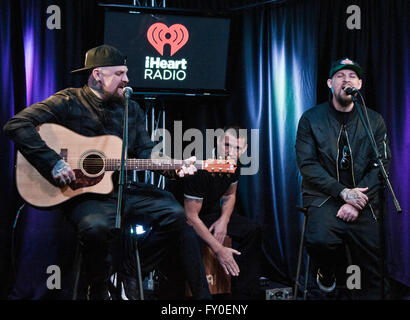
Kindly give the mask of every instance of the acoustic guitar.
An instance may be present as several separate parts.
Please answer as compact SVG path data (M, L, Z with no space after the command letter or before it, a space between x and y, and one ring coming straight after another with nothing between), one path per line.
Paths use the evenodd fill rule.
M122 147L122 139L113 135L108 135L89 137L78 134L60 125L47 123L37 127L40 136L50 148L57 152L72 168L76 177L75 181L63 187L58 187L42 176L27 160L20 152L17 153L16 168L16 182L19 193L26 202L36 207L44 208L60 204L72 198L85 193L108 194L112 192L114 187L112 180L112 175L115 171L120 169L120 159ZM184 162L183 160L127 159L126 166L127 170L176 170L181 168ZM217 173L235 173L236 165L232 160L222 160L210 159L208 160L198 160L193 164L197 169Z

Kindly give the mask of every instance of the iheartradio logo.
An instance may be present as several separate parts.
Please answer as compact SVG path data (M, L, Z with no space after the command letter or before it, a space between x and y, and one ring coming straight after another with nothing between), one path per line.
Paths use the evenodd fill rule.
M155 23L150 26L147 32L147 38L149 42L157 51L161 55L163 55L164 47L165 44L169 44L171 48L170 55L172 56L186 44L189 38L189 33L186 27L181 24L175 24L169 27L162 23Z

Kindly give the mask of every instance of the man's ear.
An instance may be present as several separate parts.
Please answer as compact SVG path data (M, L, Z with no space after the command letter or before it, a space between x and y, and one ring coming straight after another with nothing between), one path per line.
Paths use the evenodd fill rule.
M246 151L248 147L248 144L246 144L241 151L240 155L244 154Z
M328 79L327 82L327 84L332 94L334 93L333 82L333 80L332 79Z
M217 137L217 141L215 153L215 157L217 158L225 154L225 143L224 138L225 140L225 135L221 135Z
M327 82L327 86L330 87L328 88L332 90L333 89L332 86L333 86L332 79L328 79Z
M359 79L359 84L357 88L359 91L361 89L362 85L362 79Z
M94 68L96 69L93 69L92 73L93 77L97 82L101 82L102 78L101 80L101 72L98 68Z

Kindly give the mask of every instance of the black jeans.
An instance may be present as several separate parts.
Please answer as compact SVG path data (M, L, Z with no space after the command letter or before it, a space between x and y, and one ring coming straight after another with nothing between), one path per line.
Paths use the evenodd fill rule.
M148 230L146 235L138 244L143 278L168 255L174 250L188 250L180 243L184 243L183 239L193 232L186 222L185 210L175 199L171 193L143 183L137 183L124 188L122 225L126 226L131 223L143 225ZM108 280L114 263L119 257L117 253L121 252L116 234L114 233L117 201L117 193L108 196L86 195L76 198L66 206L65 212L77 227L78 236L83 248L84 264L89 283L96 283ZM122 264L121 271L130 274L134 273L135 269L134 253L129 250L123 253L125 260ZM190 249L192 262L201 263L200 248L193 243ZM199 268L189 274L193 279L187 279L194 282L203 276Z
M353 296L359 299L381 299L381 276L379 232L379 224L374 218L368 206L364 210L360 212L358 218L353 222L346 222L336 217L337 211L345 203L331 198L321 207L310 206L308 212L308 218L305 238L307 250L313 261L322 271L338 273L338 269L342 271L346 277L346 266L345 245L347 245L351 255L351 261L353 265L359 266L361 277L361 289L354 289ZM341 286L346 278L337 281Z
M239 276L231 278L231 298L237 300L250 300L259 298L259 279L262 254L261 245L261 227L247 218L234 213L231 217L227 229L227 235L231 237L232 241L232 247L240 252L241 255L233 255L240 269ZM177 271L179 267L175 260L167 259L160 268L166 275L167 279L167 283L161 291L163 298L182 298L184 294L184 286L182 280ZM220 213L216 213L203 215L200 218L208 228L220 217ZM196 243L202 250L203 241L196 233L195 236L190 235L190 241ZM192 271L197 266L186 262L186 264ZM184 257L188 262L190 258L189 250L185 250L188 255ZM204 268L201 260L202 268Z

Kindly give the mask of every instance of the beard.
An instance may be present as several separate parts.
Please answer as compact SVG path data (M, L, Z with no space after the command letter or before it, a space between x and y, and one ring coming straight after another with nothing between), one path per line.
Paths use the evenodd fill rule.
M109 105L114 104L124 104L125 102L125 98L123 94L118 94L118 89L121 88L125 87L125 85L124 84L120 84L113 93L107 91L103 88L102 87L102 92L104 96L103 101L107 104Z
M343 107L349 107L352 102L353 101L351 96L345 95L344 96L341 92L337 94L335 92L334 96L337 102ZM342 88L341 90L343 91Z

